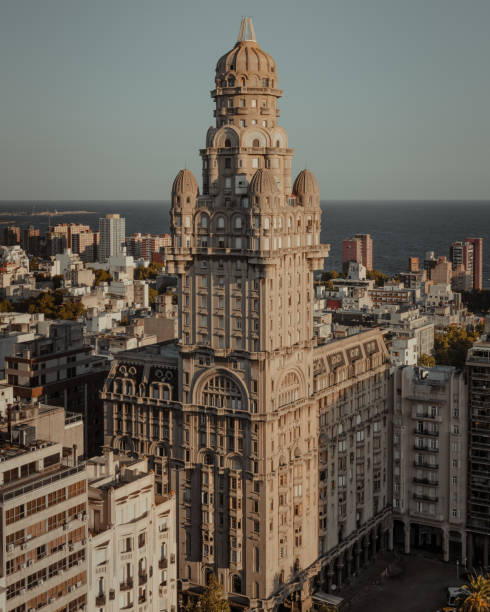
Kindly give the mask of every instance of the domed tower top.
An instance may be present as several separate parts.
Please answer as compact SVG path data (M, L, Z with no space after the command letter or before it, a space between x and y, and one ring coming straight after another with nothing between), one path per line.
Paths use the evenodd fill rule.
M297 176L293 185L293 193L296 197L299 204L305 206L319 205L319 188L317 180L311 171L307 169L303 169Z
M217 127L231 123L240 127L255 125L262 125L262 120L266 121L268 127L274 127L276 123L275 117L279 114L277 110L277 99L282 96L282 91L277 88L277 73L275 60L267 53L261 49L255 38L254 26L250 17L244 17L241 23L238 39L234 47L219 59L216 66L215 87L211 94L216 101L215 115L217 119ZM264 115L269 116L269 120L265 119Z
M177 175L173 183L172 190L172 195L187 195L195 198L198 194L198 183L194 175L190 170L186 169L181 169Z
M254 28L251 17L243 17L241 24L238 39L234 47L218 60L216 68L216 86L241 86L245 78L245 85L248 79L252 79L253 85L260 86L275 87L277 81L276 64L272 57L260 48L255 38Z

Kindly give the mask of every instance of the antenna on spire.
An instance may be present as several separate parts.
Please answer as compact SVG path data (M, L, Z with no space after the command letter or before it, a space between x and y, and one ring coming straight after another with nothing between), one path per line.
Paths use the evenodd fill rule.
M237 42L251 41L256 42L254 28L253 23L251 17L242 17L238 38Z

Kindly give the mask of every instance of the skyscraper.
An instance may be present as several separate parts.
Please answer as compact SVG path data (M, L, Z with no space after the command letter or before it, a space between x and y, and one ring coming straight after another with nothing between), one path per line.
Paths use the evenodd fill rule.
M483 238L467 238L465 242L473 244L473 289L479 290L483 289Z
M110 256L122 254L125 241L125 218L121 218L119 214L109 214L104 218L99 218L99 225L100 240L99 253L99 260L103 262L107 260Z
M214 91L216 125L208 130L202 156L202 195L191 171L181 170L173 183L171 215L172 244L167 259L169 270L178 275L179 341L162 343L117 355L103 390L106 446L139 456L146 455L155 471L158 492L176 491L178 506L178 563L184 600L198 594L214 572L222 584L234 610L283 610L298 604L309 610L316 588L335 589L389 542L391 509L387 401L389 359L381 333L375 329L319 347L313 331L313 271L322 268L330 247L320 244L320 196L317 182L310 170L302 170L292 182L292 157L285 130L278 125L277 102L282 93L278 88L276 62L256 44L251 18L243 18L236 46L218 60Z

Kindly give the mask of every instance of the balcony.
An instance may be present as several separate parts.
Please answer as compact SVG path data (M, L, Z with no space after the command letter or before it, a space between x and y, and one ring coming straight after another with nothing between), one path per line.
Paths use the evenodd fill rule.
M106 597L104 593L100 594L96 597L96 606L104 606L106 603Z
M414 445L414 449L417 451L426 452L437 453L439 452L439 448L432 448L428 446L420 446Z
M431 431L433 430L425 429L421 429L415 428L414 431L415 434L420 435L436 437L440 436L439 435L439 431L437 430Z
M436 486L439 484L438 480L430 480L426 478L420 478L414 477L413 480L414 483L421 484Z
M120 584L120 590L122 591L129 590L133 588L133 579L131 578L127 578L124 582Z
M139 575L139 585L145 584L147 581L147 573L145 572L140 572Z
M440 466L436 463L418 462L414 462L414 466L417 468L421 468L438 469L439 467Z
M160 559L158 565L159 565L159 569L166 569L168 566L168 559L166 558L162 559Z
M438 497L436 496L432 496L424 494L420 494L414 493L413 496L414 499L432 502L438 502Z

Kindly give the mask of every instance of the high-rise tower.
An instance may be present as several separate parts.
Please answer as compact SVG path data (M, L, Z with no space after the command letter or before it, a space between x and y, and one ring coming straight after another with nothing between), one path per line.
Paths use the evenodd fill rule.
M189 470L184 496L189 500L188 521L182 521L180 534L181 574L192 582L205 583L207 573L216 572L229 593L242 593L250 599L265 599L298 568L307 566L318 557L317 513L313 506L317 485L314 452L317 434L313 398L313 270L321 268L329 246L320 245L320 196L317 182L310 170L301 171L292 185L291 172L293 149L289 148L285 130L278 125L278 76L276 63L256 42L251 18L243 18L236 46L217 61L214 91L216 125L208 129L205 148L201 150L203 188L200 196L197 181L189 170L181 170L173 183L171 218L173 245L168 268L178 274L181 390L189 433L185 460ZM271 444L273 428L281 429L280 442ZM294 466L292 478L283 469L286 465ZM290 533L293 515L295 536Z
M288 147L286 131L277 124L278 79L275 61L258 47L250 18L243 19L237 44L218 61L214 91L216 125L208 130L202 156L202 195L191 171L181 170L173 183L171 217L172 245L167 256L169 269L178 275L179 317L178 340L117 354L103 390L106 445L133 456L147 456L154 471L158 494L178 493L178 573L184 600L197 595L214 572L223 586L234 612L243 609L264 612L310 609L317 590L335 591L392 540L388 381L389 357L380 330L371 330L318 346L313 331L313 274L328 254L328 246L320 244L320 209L318 184L310 171L302 170L293 183L290 175L293 150Z

